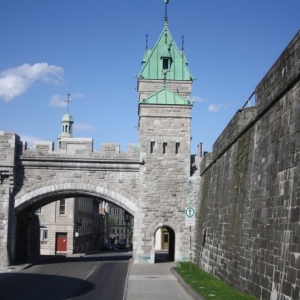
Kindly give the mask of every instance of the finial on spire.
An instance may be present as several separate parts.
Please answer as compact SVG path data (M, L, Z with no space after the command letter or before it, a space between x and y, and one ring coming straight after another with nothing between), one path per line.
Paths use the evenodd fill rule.
M167 10L167 6L169 2L169 0L164 0L165 6L165 15L164 20L166 25L168 22L168 17Z
M163 88L166 89L166 79L167 71L164 71L163 74L164 75Z
M70 99L70 94L67 94L68 98L65 100L63 101L66 102L67 102L67 113L69 113L69 103L73 101Z
M148 50L148 34L144 35L146 36L146 50Z
M184 51L184 38L185 38L183 34L182 36L182 51Z

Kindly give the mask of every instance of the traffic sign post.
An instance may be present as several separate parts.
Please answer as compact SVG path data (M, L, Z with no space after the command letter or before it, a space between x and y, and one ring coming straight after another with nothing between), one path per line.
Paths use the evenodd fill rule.
M195 208L193 207L187 207L185 210L185 224L190 227L190 272L191 270L191 250L191 226L195 226Z
M187 207L185 210L185 224L188 226L195 226L195 209L192 207Z

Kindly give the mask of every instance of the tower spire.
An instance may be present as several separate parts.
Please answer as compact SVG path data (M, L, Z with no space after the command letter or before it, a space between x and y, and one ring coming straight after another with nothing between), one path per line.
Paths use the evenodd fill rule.
M168 25L168 19L167 8L169 1L170 0L164 0L165 6L165 11L164 24L167 25Z
M148 34L144 35L146 36L146 52L148 49Z

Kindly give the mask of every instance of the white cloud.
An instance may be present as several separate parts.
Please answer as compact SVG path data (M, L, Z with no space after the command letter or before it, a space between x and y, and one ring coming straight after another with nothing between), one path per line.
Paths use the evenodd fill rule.
M66 100L66 96L61 96L57 94L56 94L54 95L50 98L50 100L49 105L53 107L61 107L59 108L65 107L67 106L67 102L64 100Z
M74 99L77 98L85 98L86 96L82 94L75 93L71 95Z
M206 102L208 101L204 99L199 96L193 95L190 97L190 101L193 102Z
M67 95L62 95L54 94L50 99L49 106L54 107L61 107L59 108L66 107L67 105L67 101L66 101L68 97ZM85 98L85 95L81 94L73 93L75 94L71 94L69 98L71 102L75 99L81 98Z
M48 65L48 63L37 63L33 65L26 64L0 72L0 97L4 99L4 101L8 102L14 98L23 94L27 91L34 82L40 80L46 82L46 83L59 84L63 82L63 68L53 65Z
M91 131L95 129L96 127L93 125L81 123L77 123L75 122L73 126L75 130L76 129L78 131Z
M210 104L209 108L208 106L208 111L214 113L216 113L220 111L220 110L227 109L233 104L230 103L220 103L222 104L213 105L215 104Z

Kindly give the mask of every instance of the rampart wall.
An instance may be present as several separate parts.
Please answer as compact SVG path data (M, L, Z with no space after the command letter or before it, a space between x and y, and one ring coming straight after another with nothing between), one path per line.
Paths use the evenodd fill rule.
M239 110L215 143L212 151L201 161L200 170L201 178L196 229L196 237L194 257L195 262L210 273L240 290L253 295L258 299L300 299L299 289L300 283L300 31L295 37L256 88L256 106Z

